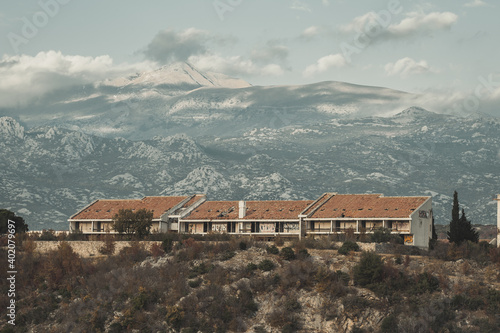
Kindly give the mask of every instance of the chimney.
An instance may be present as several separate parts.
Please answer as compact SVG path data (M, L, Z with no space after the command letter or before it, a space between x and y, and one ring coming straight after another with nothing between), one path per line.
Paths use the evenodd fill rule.
M246 215L246 202L244 201L239 201L239 219L243 219Z
M495 200L497 201L497 247L499 247L500 249L500 194L497 194L497 196Z

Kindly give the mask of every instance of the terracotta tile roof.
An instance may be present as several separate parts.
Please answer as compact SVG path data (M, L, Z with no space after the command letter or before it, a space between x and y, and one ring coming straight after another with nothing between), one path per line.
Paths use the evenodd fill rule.
M90 205L71 217L74 220L99 220L112 219L115 214L117 214L120 209L129 209L138 210L143 208L153 211L153 219L158 219L164 213L178 204L182 201L188 198L188 196L156 197L145 197L141 199L119 200L99 200Z
M189 207L199 200L205 197L205 195L203 194L196 194L188 201L181 207L183 208L187 208Z
M337 195L333 196L314 212L309 218L407 218L430 197L384 197L379 194L345 194L343 195Z
M246 201L246 215L242 220L266 220L289 219L298 219L298 215L314 201L309 200L302 201ZM237 220L239 215L239 201L206 201L194 210L182 220Z
M308 215L322 205L325 201L330 199L336 193L325 193L321 196L303 212L304 215Z

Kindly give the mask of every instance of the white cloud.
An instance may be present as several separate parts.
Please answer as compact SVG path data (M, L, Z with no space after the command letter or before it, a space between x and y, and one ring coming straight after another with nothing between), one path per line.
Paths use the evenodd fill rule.
M187 60L202 71L209 71L221 73L228 75L239 76L243 75L248 76L255 76L259 75L270 76L279 76L285 73L280 65L271 63L261 67L251 60L250 59L246 59L240 56L233 56L225 57L215 54L205 54L203 55L196 55L192 56Z
M407 36L424 32L431 32L437 30L449 29L453 24L457 22L458 18L456 14L449 12L433 12L426 15L414 12L406 14L408 17L404 19L399 23L394 25L390 25L387 30L391 34L398 36Z
M322 0L322 4L325 6L329 6L330 4L329 0Z
M317 26L310 26L303 31L300 36L302 38L309 40L317 36L320 32L320 28Z
M294 0L290 8L294 10L304 11L307 12L311 12L309 5L303 2L298 0Z
M472 0L472 1L465 4L463 5L466 7L476 7L487 6L488 4L482 0Z
M350 23L340 26L340 30L343 32L348 33L353 33L357 32L362 31L370 24L378 24L377 20L378 14L374 12L369 12L361 16L355 17Z
M159 32L148 45L144 53L147 58L164 64L167 63L179 61L186 61L190 56L207 52L207 43L210 39L209 33L205 31L193 28L189 28L182 31L176 31L172 29L163 30Z
M315 74L324 72L334 67L343 67L347 65L347 62L343 55L339 54L331 54L318 59L316 63L311 65L307 66L303 73L304 76L311 76Z
M391 76L398 75L402 77L406 77L410 75L417 74L421 74L433 71L432 70L426 61L422 60L418 62L411 58L407 57L395 61L395 63L389 63L384 66L387 75Z
M81 86L108 78L112 78L150 69L152 68L152 63L146 62L135 64L125 64L115 65L112 58L107 55L92 57L64 55L59 51L39 52L36 56L21 55L13 56L4 55L0 62L0 99L0 107L12 107L18 105L26 105L50 92L61 89L66 89L76 86Z
M340 26L340 31L346 33L368 33L371 40L384 40L407 37L422 34L427 34L436 31L448 29L457 22L458 18L456 14L449 12L433 12L426 14L419 12L414 12L406 13L404 19L397 23L393 23L386 17L382 17L375 12L369 12L361 16L354 18L350 23Z

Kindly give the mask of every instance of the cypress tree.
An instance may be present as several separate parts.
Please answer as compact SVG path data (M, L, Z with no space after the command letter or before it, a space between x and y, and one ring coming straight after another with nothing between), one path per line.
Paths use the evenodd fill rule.
M434 220L434 215L432 218L432 238L433 240L437 240L438 238L438 236L436 232Z
M458 200L458 195L456 190L454 196L452 212L452 219L450 223L448 234L448 240L453 243L460 244L464 241L471 241L477 243L479 239L479 233L472 226L471 222L466 218L464 209L462 209L462 215L460 218L460 210Z
M463 234L463 240L467 240L473 242L478 243L479 239L479 233L472 226L471 221L466 218L465 213L463 208L462 211L462 215L460 218L459 223L461 227Z
M447 233L449 242L459 243L461 242L460 238L461 230L460 232L459 218L460 220L459 214L460 212L458 199L458 195L457 191L454 191L453 203L452 214L452 218L450 222L449 229Z

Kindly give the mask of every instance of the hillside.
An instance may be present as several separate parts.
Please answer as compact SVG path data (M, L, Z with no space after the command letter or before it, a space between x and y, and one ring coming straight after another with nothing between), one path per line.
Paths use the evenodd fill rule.
M500 309L500 276L498 272L499 253L477 245L450 247L443 244L423 257L416 249L394 246L386 248L401 254L383 254L380 258L372 253L352 252L344 256L333 249L330 241L307 241L290 244L294 249L277 249L268 243L256 243L249 239L207 243L185 238L166 254L156 245L148 249L132 243L117 254L96 259L81 259L71 249L71 242L59 244L59 249L44 255L36 254L33 244L27 240L18 258L18 291L16 324L18 328L34 332L123 332L154 331L177 332L474 332L497 332L500 327L497 314ZM1 305L5 306L6 294L2 292Z

